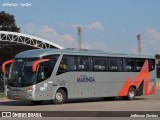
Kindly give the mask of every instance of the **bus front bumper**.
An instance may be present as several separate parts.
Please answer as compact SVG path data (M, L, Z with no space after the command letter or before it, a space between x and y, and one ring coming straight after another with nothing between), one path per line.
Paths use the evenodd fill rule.
M34 93L34 91L30 91L18 89L13 89L15 90L11 89L13 90L8 89L7 92L7 97L8 99L19 100L35 100L36 99Z

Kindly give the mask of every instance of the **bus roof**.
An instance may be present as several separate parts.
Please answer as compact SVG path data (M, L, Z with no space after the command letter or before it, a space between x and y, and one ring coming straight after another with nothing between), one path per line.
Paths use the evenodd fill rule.
M153 56L140 55L126 54L114 53L108 52L104 52L101 50L97 50L81 49L70 48L66 49L38 49L25 51L20 53L15 56L15 58L33 58L37 57L40 58L47 55L56 54L61 54L61 53L69 55L78 55L93 56L103 56L118 57L124 57L139 58L156 58Z

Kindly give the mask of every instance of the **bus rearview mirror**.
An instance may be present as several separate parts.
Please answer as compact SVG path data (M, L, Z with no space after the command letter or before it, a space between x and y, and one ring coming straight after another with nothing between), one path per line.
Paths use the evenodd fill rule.
M51 59L41 59L36 61L35 61L32 66L32 71L35 72L36 72L38 64L42 63L43 62L49 61Z

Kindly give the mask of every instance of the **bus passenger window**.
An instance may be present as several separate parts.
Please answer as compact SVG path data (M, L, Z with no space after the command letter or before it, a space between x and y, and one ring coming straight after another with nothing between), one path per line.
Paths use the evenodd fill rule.
M48 56L44 56L43 59L49 59L49 61L43 62L39 64L37 76L37 83L38 83L47 79L50 78L51 75L53 71L55 65L59 56L57 55L50 55Z
M136 60L136 69L137 71L141 71L142 68L145 61L143 60Z
M74 71L77 69L76 64L76 57L72 56L66 56L64 55L59 66L57 73L57 75L67 72Z
M50 73L49 68L47 65L41 65L39 66L38 77L37 75L38 79L39 82L47 79L50 77Z
M87 57L78 57L77 61L78 63L78 70L86 71L89 70L89 61Z
M0 77L3 77L3 74L1 70L0 71Z
M44 66L40 66L40 71L38 75L38 79L45 79L45 73Z
M67 68L66 64L60 64L59 69L66 71L66 66Z
M67 56L67 68L66 66L67 71L73 71L77 70L76 61L76 57L72 56Z
M78 68L80 70L84 70L84 65L79 65Z
M67 69L66 70L67 66L66 63L67 65L67 58L65 57L63 57L59 66L58 70L58 74L60 74L65 73Z
M149 62L149 71L153 71L155 68L155 60L154 59L150 59Z
M101 58L95 57L97 58L93 58L93 61L94 71L105 71L107 66L106 59L105 58Z
M124 65L125 64L124 70L125 68L125 71L134 71L135 69L134 64L135 66L135 60L133 59L127 59L123 60L125 61Z
M109 70L112 71L118 71L118 63L117 59L109 59Z

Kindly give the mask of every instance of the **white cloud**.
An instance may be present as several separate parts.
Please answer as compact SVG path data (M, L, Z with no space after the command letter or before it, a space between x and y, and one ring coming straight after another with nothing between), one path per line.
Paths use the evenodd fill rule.
M78 42L72 35L68 34L63 34L63 35L59 33L53 28L50 28L52 27L46 25L44 26L38 26L32 23L28 23L30 24L27 24L23 27L22 32L28 34L35 36L51 41L60 45L66 48L77 48L78 46ZM105 47L107 46L103 43L101 43L94 41L91 42L93 43L87 43L84 41L83 40L83 45L82 45L84 49L99 49L107 51L106 50L106 49L109 50L109 47ZM74 29L76 30L77 26L81 26L83 30L84 26L85 25L76 24L72 24L70 25L63 25L64 27ZM97 27L95 27L91 28L95 30L96 28L101 29Z
M133 45L130 45L128 49L129 51L129 53L133 54L138 55L138 49L136 44L131 44Z
M69 34L65 34L63 35L59 33L53 28L50 28L52 27L45 25L47 26L43 26L41 27L37 26L34 24L30 23L30 24L25 25L23 29L22 28L22 32L28 34L43 38L44 39L54 42L62 46L68 48L66 47L71 47L75 46L75 40L73 36Z
M94 41L90 43L86 43L81 46L85 49L91 49L98 50L102 50L106 52L115 52L116 54L117 50L107 44L103 42L95 41Z
M159 31L154 28L149 28L145 29L145 31L143 35L142 33L141 42L141 51L142 55L154 55L158 53L159 55L160 53L160 46L159 48L160 44L160 31ZM138 47L137 43L134 44L129 47L130 52L136 54L138 54L138 50L137 45Z
M160 49L159 44L160 46L160 31L159 31L154 28L147 28L146 31L146 35L147 37L145 41L144 39L144 48L147 52L155 54L157 53L160 54Z
M122 29L121 32L122 34L126 34L127 32L126 31Z
M78 26L81 26L83 30L90 31L90 32L93 31L103 31L104 29L104 28L101 22L99 21L95 21L95 22L85 25L81 24L77 24L75 23L67 25L65 24L61 24L63 27L76 30Z
M99 21L97 21L88 25L87 26L88 30L91 31L98 30L99 31L103 31L104 29L104 27L103 27L101 22Z
M66 48L78 48L78 44L77 37L75 39L72 35L68 34L61 34L55 30L55 29L51 27L46 25L44 26L38 26L32 23L28 23L30 24L27 24L23 27L22 32L23 33L28 34L42 38L58 44ZM85 40L83 40L82 48L87 49L95 49L111 52L117 52L114 48L108 45L103 41L99 42L101 41L93 41L89 43L90 42L85 42ZM67 26L62 25L65 27L73 29L76 29L77 26L81 26L82 28L85 27L88 31L87 26L89 26L90 25L83 26L85 25L76 24L72 24ZM96 30L102 30L103 27L92 27L89 29ZM76 37L76 32L74 34Z
M154 28L147 28L146 31L149 38L153 40L157 40L160 41L160 31L158 31Z
M84 25L80 24L76 24L74 23L72 24L67 25L65 24L61 24L63 27L76 30L78 26L82 26L80 27L85 28Z

